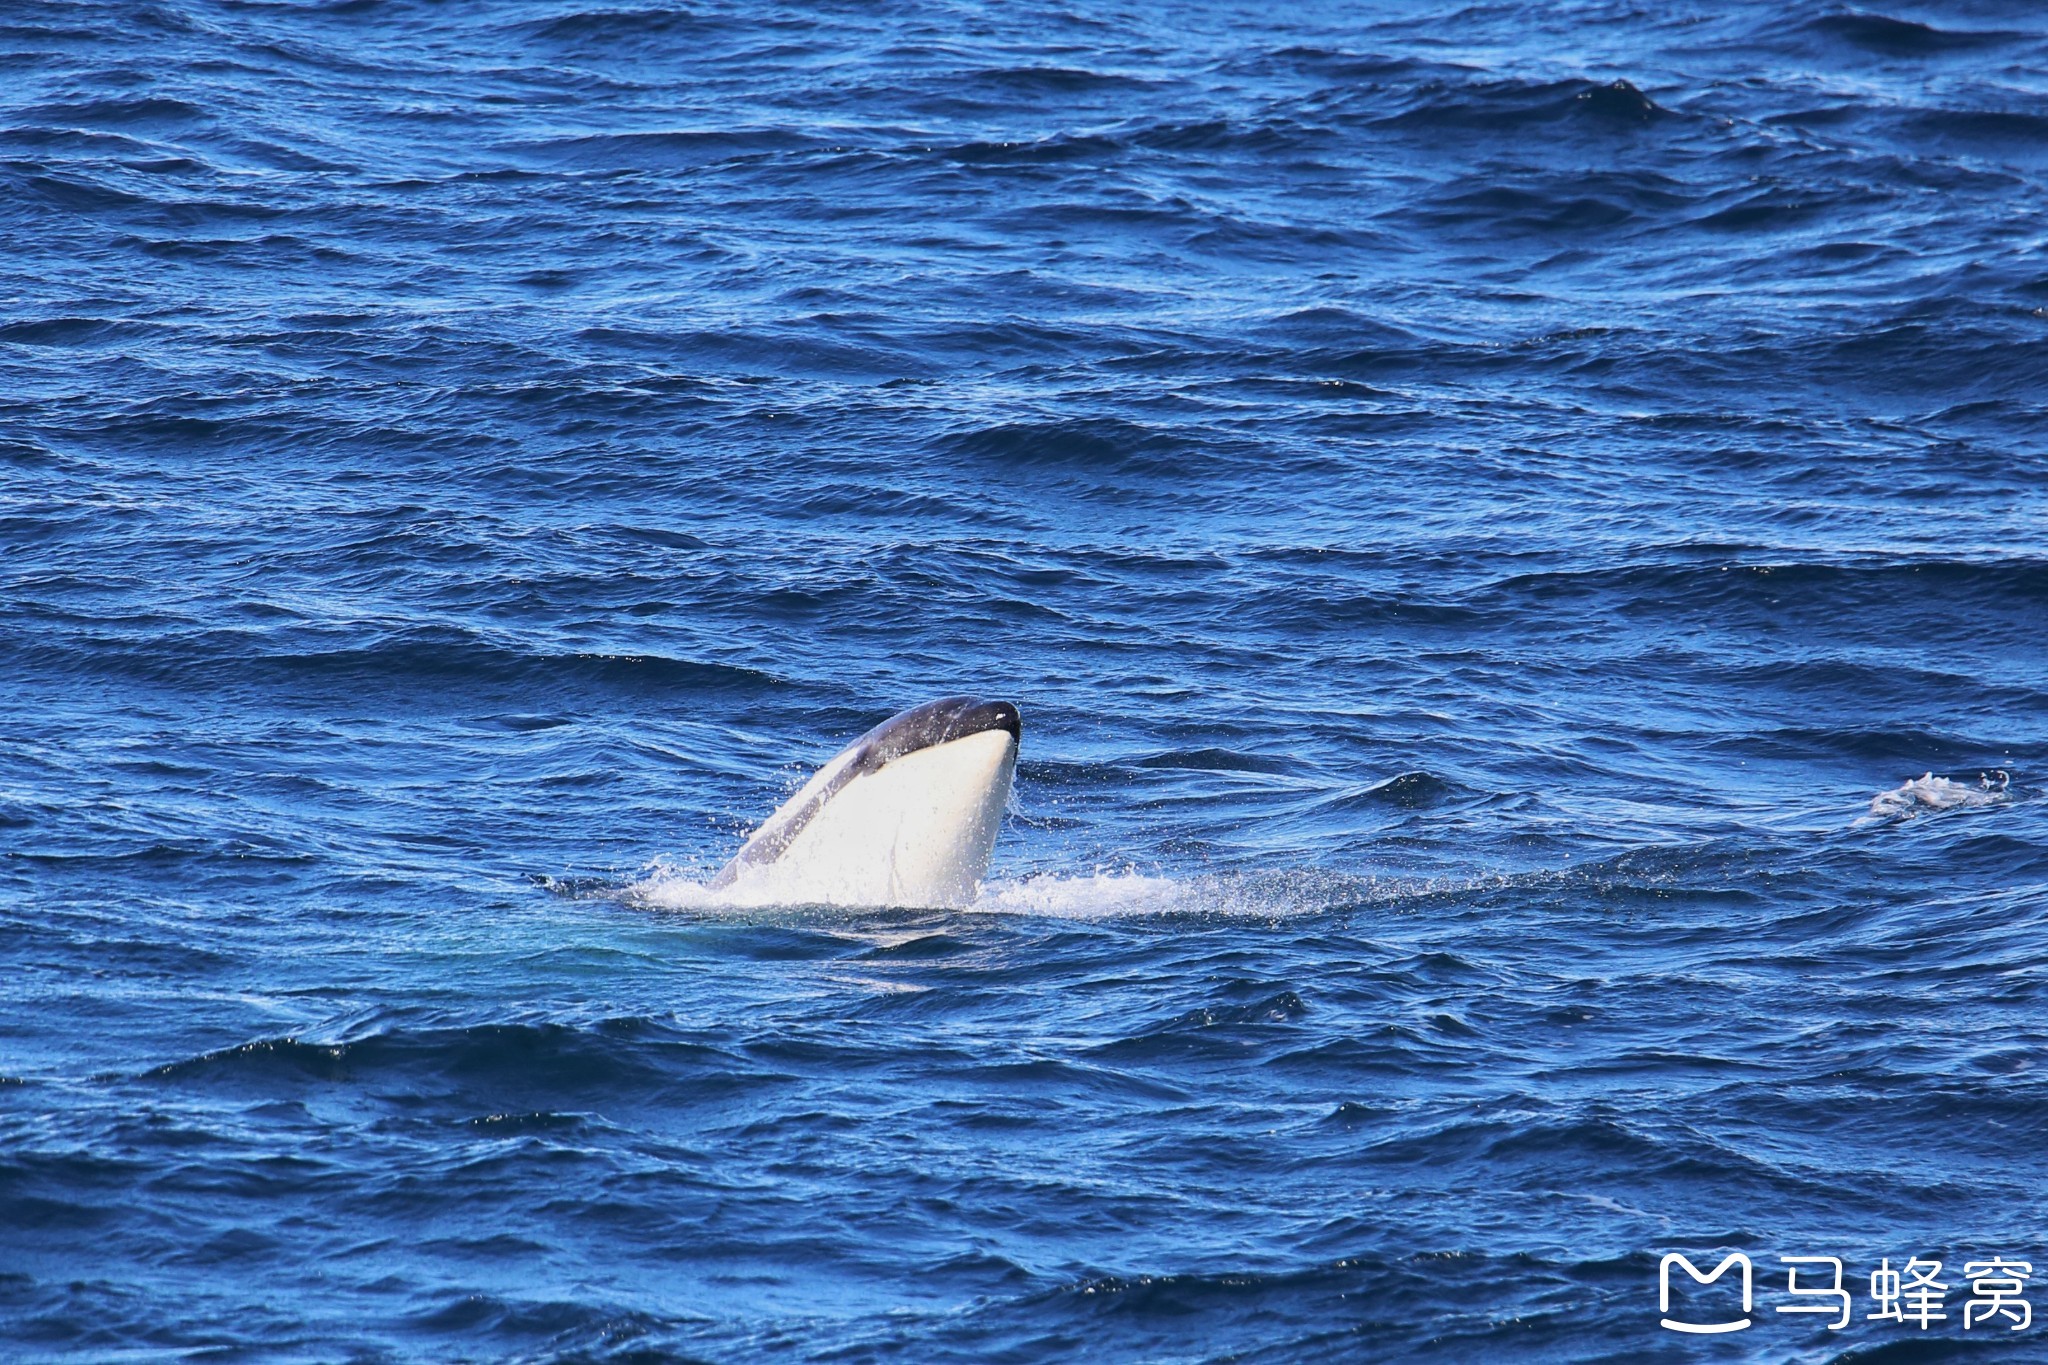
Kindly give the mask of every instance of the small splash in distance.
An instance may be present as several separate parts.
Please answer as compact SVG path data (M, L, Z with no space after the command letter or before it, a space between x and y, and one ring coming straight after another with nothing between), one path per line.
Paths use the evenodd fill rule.
M1882 820L1909 819L1928 811L1977 808L2005 801L2010 780L2009 774L2001 769L1981 774L1975 785L1928 773L1903 783L1898 787L1878 794L1870 801L1869 814L1859 824Z

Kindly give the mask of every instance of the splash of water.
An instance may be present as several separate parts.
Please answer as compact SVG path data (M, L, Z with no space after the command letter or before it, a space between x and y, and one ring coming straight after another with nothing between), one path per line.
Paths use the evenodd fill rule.
M1871 798L1868 819L1907 819L1924 812L1983 807L2005 800L2010 776L2002 771L1983 774L1975 785L1933 775L1931 771Z
M1088 920L1177 915L1277 918L1324 912L1361 903L1396 900L1445 889L1435 882L1308 870L1250 875L1222 873L1175 877L1122 868L1070 874L1048 872L986 881L963 913ZM799 907L772 885L741 883L713 889L696 868L657 863L621 893L627 902L653 909L710 913Z

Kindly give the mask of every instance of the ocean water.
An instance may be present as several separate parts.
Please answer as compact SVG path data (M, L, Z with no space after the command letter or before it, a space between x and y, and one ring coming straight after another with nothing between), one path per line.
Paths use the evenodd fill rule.
M2005 3L1074 4L15 0L0 9L0 1356L10 1360L1567 1361L2048 1359L2048 1323L1966 1317L1968 1263L2028 1261L2048 1306L2048 457L2048 14ZM810 768L895 709L955 691L1014 699L1025 719L1015 803L981 899L968 911L723 910L694 889ZM1712 1339L1660 1327L1663 1256L1753 1261L1750 1326ZM1872 1270L1940 1259L1946 1319L1873 1320ZM1855 1320L1788 1313L1785 1256L1838 1257ZM1733 1278L1675 1292L1669 1317L1727 1319Z

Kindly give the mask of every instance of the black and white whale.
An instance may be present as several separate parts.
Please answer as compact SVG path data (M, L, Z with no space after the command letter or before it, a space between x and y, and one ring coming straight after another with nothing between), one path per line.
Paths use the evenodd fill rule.
M828 762L758 828L708 888L750 903L925 907L959 907L970 903L987 870L1011 787L1021 734L1020 711L1010 703L957 695L910 708L873 728Z

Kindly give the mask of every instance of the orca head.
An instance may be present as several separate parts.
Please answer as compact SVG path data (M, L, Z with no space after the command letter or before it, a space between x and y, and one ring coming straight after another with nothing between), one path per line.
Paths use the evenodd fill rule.
M709 885L734 891L750 902L941 907L967 905L985 875L1013 779L1021 732L1020 710L1011 702L955 695L900 712L860 737L824 766L758 829Z

